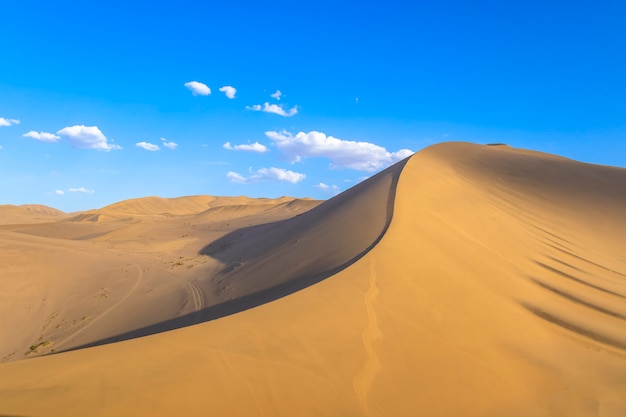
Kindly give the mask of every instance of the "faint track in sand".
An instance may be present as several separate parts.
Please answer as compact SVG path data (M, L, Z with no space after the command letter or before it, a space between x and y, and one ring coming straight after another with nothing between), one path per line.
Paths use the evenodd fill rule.
M186 283L191 294L191 299L194 305L194 311L198 311L202 310L205 306L205 302L203 293L201 289L195 284L191 282L186 282Z
M222 360L222 363L226 365L232 375L234 375L240 380L242 385L246 390L250 398L254 404L258 416L267 416L260 404L256 394L257 390L255 388L247 378L238 371L233 365L227 353L222 350L223 349L218 349L218 352Z
M140 284L143 279L144 273L144 269L140 266L134 263L129 265L137 269L138 273L136 281L132 288L128 291L126 295L116 303L103 312L84 326L79 329L75 332L58 342L54 342L53 345L58 352L59 348L88 328L100 320L120 305L132 294L136 291Z
M373 346L376 341L384 339L379 328L374 303L378 296L379 292L376 282L376 273L374 256L370 254L370 270L369 287L364 296L365 308L368 321L362 332L362 342L367 355L366 360L362 368L353 381L353 387L360 404L367 415L373 415L368 400L369 392L374 381L381 368L380 361Z

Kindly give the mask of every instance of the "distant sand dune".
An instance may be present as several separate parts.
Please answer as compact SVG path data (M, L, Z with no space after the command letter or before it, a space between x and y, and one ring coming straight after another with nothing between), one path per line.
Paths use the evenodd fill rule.
M110 205L98 210L99 212L132 214L137 215L157 215L161 214L182 215L197 214L214 207L220 207L238 205L277 204L292 201L293 199L288 197L284 197L277 199L257 199L246 197L218 197L201 195L199 196L192 196L173 198L149 197L127 200Z
M0 365L0 414L71 416L202 415L340 416L626 416L626 170L586 164L551 155L508 147L450 143L432 146L327 202L228 199L217 205L211 196L176 201L151 198L112 205L96 213L128 219L109 222L62 221L45 225L4 226L0 233L0 321L8 336L0 344L6 363ZM109 342L117 339L130 340L40 357L56 347L63 349Z
M214 269L221 268L220 263L198 253L203 246L235 229L252 224L275 222L318 205L320 201L283 198L271 200L230 197L195 196L173 199L149 198L132 200L68 217L60 216L61 220L39 224L27 220L16 224L0 226L0 246L8 249L0 253L0 261L6 266L2 278L3 290L0 294L0 321L11 336L0 341L0 357L4 361L11 361L108 341L132 331L150 330L146 334L196 323L204 319L197 312L221 301L206 295L215 293L210 282ZM133 285L137 267L146 274L138 288ZM160 323L177 323L173 328ZM25 332L23 322L30 323ZM137 212L143 208L147 213Z
M9 205L0 205L0 225L15 224L20 224L41 223L57 221L69 216L67 214L59 210L49 207L41 205L23 205L19 206Z

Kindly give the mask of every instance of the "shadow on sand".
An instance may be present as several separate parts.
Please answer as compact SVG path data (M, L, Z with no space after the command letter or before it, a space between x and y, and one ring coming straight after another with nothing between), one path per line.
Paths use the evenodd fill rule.
M398 163L392 173L392 179L386 203L386 219L383 229L373 242L350 260L330 269L308 275L302 274L285 282L280 283L231 300L207 307L198 311L124 333L53 353L55 354L127 340L172 330L213 320L244 311L276 300L306 288L336 274L359 260L378 244L387 231L392 220L397 186L401 171L408 159ZM296 226L300 221L306 225L299 228L306 233L308 216L323 215L333 208L331 199L307 212L285 220L237 229L205 246L199 253L219 260L225 264L222 274L230 274L241 264L260 257L285 243L279 233L274 235L273 231ZM263 244L249 243L247 237L263 235ZM341 194L359 194L362 183ZM289 262L288 258L283 262Z

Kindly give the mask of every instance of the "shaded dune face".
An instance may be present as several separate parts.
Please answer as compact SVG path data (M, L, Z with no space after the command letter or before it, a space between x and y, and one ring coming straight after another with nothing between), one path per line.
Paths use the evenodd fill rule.
M219 300L228 300L284 284L300 288L334 274L359 259L381 239L392 218L396 185L405 160L339 195L308 211L283 221L244 228L234 231L203 248L201 253L219 260L225 266L210 280L215 283L214 290Z
M219 262L199 253L203 246L231 231L254 224L270 223L291 217L318 205L320 201L283 197L276 199L255 199L244 197L191 196L172 199L150 197L125 201L103 208L69 216L62 213L53 220L40 215L58 212L42 206L0 207L0 221L10 223L0 225L0 324L4 337L0 339L0 362L25 359L110 340L116 336L181 317L172 327L153 326L148 333L197 323L200 315L192 314L217 301L204 294L202 287L210 287L214 270L224 268ZM21 216L17 219L6 214L16 212Z
M0 365L0 414L31 415L208 415L490 416L626 416L626 170L585 164L550 155L498 146L449 143L432 146L331 200L298 215L271 219L280 210L309 203L287 202L254 211L256 217L243 217L223 233L198 231L220 226L234 213L250 213L238 203L230 208L204 209L176 224L203 238L187 247L211 268L190 269L182 278L189 292L172 292L204 306L184 315L102 339L98 343L135 338L122 342ZM220 215L219 223L204 223ZM140 303L131 296L123 303Z
M392 219L396 185L406 160L387 169L347 191L309 210L284 220L245 227L233 231L202 248L199 253L217 260L220 266L211 274L194 280L195 297L201 297L203 307L191 313L77 346L72 350L135 338L213 320L267 303L293 293L323 280L344 269L361 258L381 239ZM244 207L226 206L209 210L198 215L203 217L225 211L239 211ZM295 205L307 207L311 203L289 201L270 210L290 210Z

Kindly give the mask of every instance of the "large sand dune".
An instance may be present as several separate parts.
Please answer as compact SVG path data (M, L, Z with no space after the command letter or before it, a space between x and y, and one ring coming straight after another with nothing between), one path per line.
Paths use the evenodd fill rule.
M336 415L411 416L625 416L626 410L626 170L585 164L555 156L497 146L450 143L432 146L329 201L235 199L212 205L213 196L174 200L151 199L124 202L74 218L44 224L3 226L0 232L0 349L6 363L0 365L0 414L27 416L241 415L278 416ZM46 356L35 356L95 344L99 346Z

